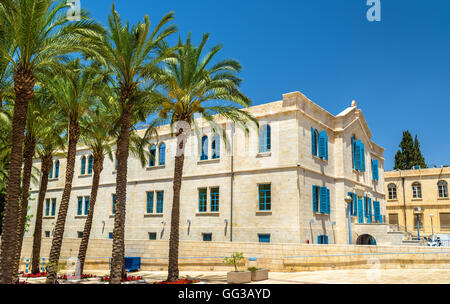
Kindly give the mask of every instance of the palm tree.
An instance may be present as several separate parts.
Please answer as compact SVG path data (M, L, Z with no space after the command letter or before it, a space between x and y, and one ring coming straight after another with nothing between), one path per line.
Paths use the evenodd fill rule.
M89 209L84 228L82 238L79 249L78 260L80 267L80 274L83 273L85 261L91 230L96 201L100 179L100 175L103 169L104 157L108 154L112 160L112 147L114 143L114 137L115 133L113 122L117 121L117 112L111 111L112 106L107 106L103 104L98 104L90 113L81 120L81 142L93 152L93 172L94 172L89 203Z
M105 75L101 73L97 64L93 64L89 67L81 64L79 58L68 63L64 75L58 75L51 79L47 79L45 86L54 100L60 111L64 113L65 119L68 125L68 131L67 164L66 168L65 183L55 227L49 259L47 283L54 284L57 278L57 270L65 227L67 212L71 194L75 163L76 153L76 148L80 135L80 118L87 112L89 108L98 98L101 94L101 91L104 87Z
M101 60L113 70L118 86L119 101L121 109L120 128L117 144L117 156L118 164L116 182L116 193L117 197L113 236L113 242L111 274L111 284L120 284L123 273L124 257L124 234L126 203L127 163L129 152L130 130L132 126L132 117L144 117L154 111L154 105L151 92L142 89L150 79L150 76L159 63L170 57L172 50L168 49L157 53L159 44L168 36L176 31L176 26L163 27L175 17L172 12L163 17L151 33L149 17L145 16L144 21L132 26L127 22L123 24L121 18L112 5L112 11L108 18L109 28L107 35L102 38L99 37L96 51L101 54Z
M40 256L42 233L42 227L43 207L47 189L49 177L49 173L51 169L53 157L56 156L61 155L60 151L63 149L66 143L66 136L63 135L66 132L67 126L66 122L61 117L57 109L53 108L53 111L44 116L39 129L40 131L37 140L36 154L41 161L41 177L38 198L35 224L33 236L32 257L32 265L31 272L35 274L40 272ZM52 103L50 99L48 103Z
M42 124L46 119L50 113L54 112L54 103L45 96L45 92L41 90L30 100L26 127L26 133L24 145L24 150L23 154L24 164L22 180L22 190L19 208L19 215L17 231L17 244L14 273L18 272L20 262L20 258L27 214L29 191L31 181L33 164L33 159L35 152L38 137L43 135L42 132ZM14 279L18 280L17 275Z
M252 122L257 125L256 121L251 115L238 107L248 107L251 102L244 94L239 91L241 80L234 75L241 71L241 66L237 61L230 59L222 60L211 67L207 67L222 46L214 46L202 59L201 55L209 36L205 34L199 46L193 46L189 35L185 44L179 40L176 53L176 60L167 63L167 67L157 72L156 83L164 89L160 94L160 99L164 100L159 111L160 119L168 119L177 137L177 150L175 158L175 163L173 185L173 199L169 248L168 282L177 280L179 275L178 264L179 228L180 196L184 159L184 151L187 139L186 135L196 123L194 119L195 114L201 114L204 120L208 122L214 132L220 134L227 143L225 130L217 122L219 118L229 119L248 131L246 122Z
M15 98L14 103L14 112L12 121L11 150L4 214L0 259L0 283L13 283L14 274L14 263L16 247L16 232L18 220L18 205L20 193L20 184L22 160L22 149L28 106L28 102L33 96L36 80L50 68L55 67L65 54L81 51L89 50L89 46L85 42L84 37L91 32L96 31L101 32L101 28L92 21L88 21L84 11L79 22L68 23L65 10L68 6L65 1L45 0L0 0L0 30L5 40L13 42L13 53L0 44L0 57L6 58L12 66Z

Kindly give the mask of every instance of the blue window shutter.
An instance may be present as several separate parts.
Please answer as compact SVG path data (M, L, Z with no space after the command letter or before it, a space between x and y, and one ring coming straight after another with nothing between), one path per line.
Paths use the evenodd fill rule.
M90 207L90 197L88 196L86 197L85 198L85 206L84 215L88 215Z
M328 142L326 131L322 131L319 135L319 157L324 159L328 159L327 154L327 140Z
M88 161L88 174L92 174L93 166L93 156L91 156L93 155L89 156Z
M147 213L149 214L153 213L153 207L154 197L154 193L153 191L151 192L147 192Z
M261 153L265 152L269 152L271 148L271 129L269 125L264 125L264 126L260 128L259 135L259 152Z
M201 155L200 159L203 160L207 160L208 158L208 138L206 135L202 137L201 142L202 142L201 149Z
M362 198L359 198L358 196L358 222L360 223L364 223L363 204Z
M328 240L328 236L326 235L324 235L324 244L328 244L329 243Z
M355 143L354 156L355 170L361 170L361 150L360 146L361 142L362 141L358 140Z
M372 163L372 170L373 180L374 180L378 181L379 177L378 172L378 160L373 160Z
M357 216L358 212L358 206L357 199L358 199L356 194L354 192L353 195L353 210L352 214L353 216Z
M360 170L364 172L365 172L365 152L364 143L362 142L360 142L361 156L361 165Z
M165 165L165 153L166 147L165 143L161 143L159 147L159 164L160 166Z
M321 187L320 190L320 212L323 213L327 213L327 199L328 195L327 188L325 187Z
M154 145L152 145L150 149L149 162L149 167L151 167L155 166L156 156L156 146Z
M351 139L352 151L352 168L355 169L356 169L355 164L356 164L355 159L355 139L353 135Z
M157 194L157 199L156 212L159 213L163 213L163 208L164 192L162 191L158 191Z
M315 134L315 130L312 128L311 129L311 143L312 155L316 156L317 146L316 138Z
M58 178L59 176L59 168L60 164L59 160L56 160L55 165L55 175L54 173L55 178Z
M56 199L52 199L52 206L51 215L54 216L55 216L56 208Z
M50 199L46 199L46 205L45 212L45 216L49 216L50 214Z
M82 207L83 199L82 197L78 197L78 204L77 215L82 215Z
M86 171L85 172L86 166L86 158L84 155L81 159L81 175L84 175Z
M327 187L327 205L326 210L327 208L327 213L330 214L330 208L331 210L330 205L330 191Z
M367 223L372 223L372 202L371 198L367 197L366 200L367 198L367 204L368 208L367 213Z
M52 162L49 174L49 178L50 180L53 176L53 162Z
M380 203L378 201L374 201L373 203L374 207L374 213L375 221L380 222L381 222L380 209Z
M313 207L313 211L318 212L319 210L318 206L318 202L317 189L318 187L313 185L312 188L312 193Z
M320 244L323 244L322 237L322 235L319 235L318 238L318 242L316 243Z
M271 129L269 125L267 125L266 132L266 151L270 151L271 149Z

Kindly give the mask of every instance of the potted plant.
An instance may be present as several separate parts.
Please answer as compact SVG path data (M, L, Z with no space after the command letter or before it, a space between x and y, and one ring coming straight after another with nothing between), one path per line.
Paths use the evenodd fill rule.
M249 271L239 271L237 267L237 265L240 261L244 259L243 254L242 252L236 252L231 255L231 257L224 258L224 262L228 264L233 265L235 269L235 271L229 272L227 274L227 283L230 284L240 284L247 283L251 282L251 272Z
M254 281L258 281L267 280L269 271L268 269L252 267L249 267L248 269L251 273L251 280Z

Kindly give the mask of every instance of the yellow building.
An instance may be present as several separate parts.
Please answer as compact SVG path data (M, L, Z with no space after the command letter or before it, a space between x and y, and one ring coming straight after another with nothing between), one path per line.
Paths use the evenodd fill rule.
M448 193L448 185L450 182L450 167L444 167L438 168L390 171L385 172L386 198L386 206L389 224L391 225L391 229L396 229L412 233L417 235L417 217L419 218L420 236L430 236L432 233L437 234L439 233L450 234L450 199ZM416 209L420 206L420 210Z

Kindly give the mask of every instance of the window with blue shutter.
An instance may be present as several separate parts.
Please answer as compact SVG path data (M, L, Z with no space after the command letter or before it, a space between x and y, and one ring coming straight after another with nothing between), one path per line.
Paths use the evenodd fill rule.
M352 203L351 201L348 208L350 209L350 214L351 216L355 216L356 214L356 208L357 202L355 193L349 192L348 193L348 197L349 195L352 199ZM347 213L349 212L347 209Z
M91 154L88 159L88 169L87 174L92 174L93 168L93 157Z
M78 197L77 213L77 215L80 215L78 216L82 215L83 197L82 199L82 197Z
M361 160L360 171L365 172L365 151L364 144L361 140L360 142L360 146L361 152L360 151L361 156Z
M374 206L374 213L375 221L381 224L382 220L380 212L380 203L379 201L375 201L373 202Z
M81 161L81 175L85 175L86 169L86 157L84 156L82 156Z
M57 160L55 162L55 172L54 176L55 178L59 178L59 172L60 162L61 161Z
M157 194L156 211L156 212L160 214L163 213L163 206L164 192L162 191L157 191L156 194Z
M355 136L352 136L351 140L352 152L352 168L356 170L356 162L355 157L356 147L356 143Z
M378 181L379 177L378 172L378 159L377 161L376 159L372 161L372 170L373 180Z
M84 215L88 215L90 207L90 198L91 197L87 196L85 198L85 204Z
M258 239L260 243L270 243L270 234L258 234Z
M367 197L365 197L366 205L365 203L366 209L366 222L368 223L372 223L372 203L371 198Z
M159 164L160 166L165 165L165 155L166 147L165 143L161 143L159 147Z
M358 223L364 223L364 214L363 203L362 198L358 197L358 208L357 206L358 212Z
M320 190L320 212L325 214L329 214L330 212L330 190L325 187L321 187Z
M51 215L54 216L55 216L56 208L56 199L54 199L56 198L52 199L52 204Z
M204 233L202 234L203 238L203 241L210 241L208 242L212 241L212 233Z
M319 135L319 157L326 160L328 159L328 140L327 136L326 131L322 131Z
M354 145L355 148L354 153L355 170L361 171L361 141L359 140L357 140Z
M269 152L271 149L271 129L269 125L265 125L261 127L259 131L259 153Z
M208 158L208 138L206 135L201 138L201 151L200 160L207 160Z
M152 145L150 149L149 162L149 167L151 167L155 166L156 158L156 146L154 145Z
M212 159L219 159L220 157L220 139L219 135L215 135L212 140L211 149L212 147Z
M207 210L207 188L202 188L198 190L199 194L199 212L206 212Z
M211 212L218 212L219 210L219 188L211 188L210 193L211 208Z
M311 128L311 141L312 155L317 156L318 144L317 130L316 130L313 128Z
M50 216L50 199L46 199L45 215L46 216Z
M49 179L52 179L53 177L53 163L52 161L49 173Z
M353 194L353 203L352 203L353 205L352 216L357 216L358 208L358 204L357 202L358 198L356 194L354 192Z
M147 214L152 214L153 212L154 197L154 193L152 190L151 192L147 192L147 206L146 210Z
M328 236L326 235L319 235L318 238L318 244L328 244Z
M269 184L260 184L259 186L258 184L259 200L259 210L262 211L270 211L271 209L271 185Z
M117 200L116 194L113 194L112 199L112 213L114 216L116 209L115 211L115 207Z
M109 240L110 239L113 239L113 232L110 232L108 235Z
M315 212L319 212L319 203L320 191L320 187L313 185L312 188L312 193L313 211Z

